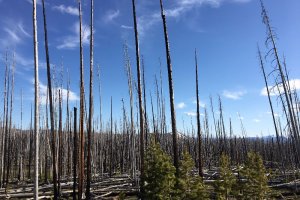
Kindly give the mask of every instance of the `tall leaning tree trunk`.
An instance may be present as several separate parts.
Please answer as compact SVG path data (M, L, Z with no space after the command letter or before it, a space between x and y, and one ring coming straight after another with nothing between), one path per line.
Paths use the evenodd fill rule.
M138 34L137 25L136 9L135 4L135 0L132 0L133 14L134 22L135 42L136 58L138 85L138 95L139 107L140 127L140 174L141 172L140 178L140 182L141 192L143 195L144 191L144 144L144 115L142 98L142 94L141 77L140 63L139 46Z
M52 153L52 176L53 182L54 196L54 200L58 199L57 179L56 162L56 155L55 151L56 147L56 137L54 121L54 117L53 98L52 91L51 72L50 59L48 45L47 23L46 18L45 2L42 0L43 10L44 31L45 47L46 56L47 72L48 92L49 103L50 113L50 124L52 139L51 143Z
M91 13L90 18L91 22L90 27L90 83L89 106L89 112L88 131L88 146L87 165L87 176L86 195L87 199L90 199L91 197L90 191L91 173L91 138L92 130L93 110L93 42L94 38L93 29L93 16L94 0L91 0Z
M84 75L83 56L83 48L82 21L82 15L81 4L81 0L78 1L79 13L79 22L80 24L79 28L80 38L80 122L79 126L80 140L80 155L79 164L80 162L79 169L79 180L78 199L81 200L82 198L83 189L84 177L84 138L85 140L84 131L84 116L85 118L84 111L84 101L85 97L84 88Z
M169 92L170 103L171 119L172 126L173 146L173 151L174 161L174 165L176 169L176 177L178 177L179 173L179 157L178 146L177 137L176 120L176 116L174 102L174 95L173 84L172 67L170 53L169 47L169 43L167 29L166 21L166 17L164 13L163 5L162 0L160 0L161 16L163 21L164 35L166 51L166 55L168 72Z
M267 39L266 44L269 40L271 42L272 46L271 50L274 57L274 60L278 69L279 73L280 80L282 84L284 91L285 100L288 108L288 113L290 120L291 125L291 129L295 138L296 138L296 144L299 149L300 138L299 140L299 135L297 127L297 121L295 120L295 116L293 106L291 102L291 100L289 96L290 91L288 90L286 77L285 77L281 62L279 58L277 46L276 44L274 32L271 26L270 21L265 8L262 0L260 0L261 4L262 12L263 23L266 25L267 33Z
M200 118L200 107L199 102L200 104L199 96L198 79L198 65L197 56L197 52L195 49L195 58L196 78L196 94L197 116L197 128L198 146L198 162L199 172L198 170L199 176L203 177L203 170L202 153L202 137L201 133Z
M272 115L273 122L275 130L277 141L279 149L280 154L281 152L281 146L279 140L279 133L276 122L275 115L272 103L270 96L270 93L268 84L266 75L264 67L264 65L260 49L258 47L258 52L260 65L262 70L265 84L267 92L268 98L269 103Z
M37 28L36 9L36 0L33 0L33 31L34 53L34 57L35 73L34 71L35 77L35 115L34 120L35 140L35 166L34 171L35 169L34 192L34 198L38 200L38 180L39 172L38 174L39 158L39 85L38 66L38 47L37 32Z

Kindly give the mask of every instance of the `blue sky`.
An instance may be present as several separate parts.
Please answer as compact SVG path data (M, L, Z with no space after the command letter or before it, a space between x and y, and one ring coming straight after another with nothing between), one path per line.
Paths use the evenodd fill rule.
M200 97L202 105L209 109L209 95L213 97L217 109L218 94L222 98L226 123L229 124L229 117L232 118L235 134L240 134L240 122L237 113L241 116L248 134L252 136L273 134L273 128L267 98L263 93L264 83L257 56L257 43L265 54L266 50L264 44L265 36L265 27L262 23L259 0L166 0L164 4L166 10L174 77L175 98L178 127L182 129L182 120L189 127L191 119L195 124L194 114L196 109L195 98L194 51L196 47L198 51ZM128 42L133 72L136 80L136 72L134 45L134 38L131 1L127 0L119 0L103 1L95 0L95 65L101 65L103 105L104 117L108 120L110 97L113 96L114 116L118 120L121 116L121 98L128 105L129 100L123 54L123 47L124 41ZM23 88L24 98L24 126L28 126L30 119L30 105L33 101L33 70L32 5L30 0L0 0L0 49L1 53L0 76L3 82L5 63L2 58L7 48L11 53L15 50L16 60L16 82L13 118L18 126L20 119L20 92ZM79 105L79 34L77 4L76 0L63 1L59 0L46 1L50 54L51 65L56 66L58 79L56 87L60 85L59 73L62 63L64 67L63 78L63 89L67 84L67 69L71 78L71 106ZM150 91L154 97L155 89L154 78L162 69L164 92L168 110L169 106L166 63L162 24L159 11L159 1L137 1L137 12L140 37L140 50L145 60L147 96L150 104ZM277 43L281 54L286 56L290 78L294 80L295 86L300 90L300 62L299 58L300 42L300 2L296 0L281 1L277 0L265 0L265 4L278 37ZM46 75L43 31L42 20L42 6L38 5L38 28L41 96L44 97L46 92ZM90 1L83 1L84 43L85 82L88 86L89 58L89 9ZM95 82L95 119L99 114L98 82ZM280 108L275 109L280 117L281 112ZM267 64L267 71L271 71L271 66ZM0 90L3 97L3 83ZM0 114L4 112L1 105ZM4 103L2 97L0 103ZM162 64L160 68L160 59Z

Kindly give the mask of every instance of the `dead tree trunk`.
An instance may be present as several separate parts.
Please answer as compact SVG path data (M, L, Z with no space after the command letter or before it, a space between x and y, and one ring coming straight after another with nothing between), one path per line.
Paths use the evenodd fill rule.
M271 111L273 122L275 130L277 142L279 150L279 153L281 154L282 153L281 148L279 137L279 134L277 126L274 112L272 102L270 96L269 88L265 72L264 65L262 58L262 56L259 48L258 47L258 51L260 62L261 68L263 73L266 89L267 91L268 99ZM280 157L282 158L282 156L280 154Z
M135 139L134 120L134 113L133 108L134 104L133 99L133 85L131 68L130 59L129 60L128 49L126 42L124 45L124 52L125 64L125 68L127 76L128 81L128 85L130 100L130 145L131 143L130 148L131 174L132 177L135 181L136 173L136 169L135 160L136 162L135 155Z
M78 199L81 200L82 198L83 189L84 177L84 142L85 138L84 133L84 116L85 118L84 111L84 101L85 97L84 88L84 75L83 56L83 48L82 21L82 15L81 4L81 0L78 1L79 11L79 19L80 27L79 25L80 39L80 125L79 129L80 135L80 156L79 163L80 161L79 170L79 180Z
M144 189L144 142L144 115L142 98L142 94L141 77L140 63L139 46L138 34L137 25L136 11L135 4L135 0L132 0L133 14L134 21L135 41L136 58L138 85L138 95L139 107L140 127L140 174L141 172L140 178L140 182L141 192L143 195Z
M90 29L90 84L89 107L89 112L88 131L88 146L87 165L87 176L86 195L87 199L90 199L91 197L90 191L91 173L91 134L92 130L93 110L93 39L94 41L93 32L93 16L94 2L95 1L91 0L91 14L90 18L91 22Z
M58 196L61 196L61 178L62 174L63 158L63 146L62 141L63 143L62 134L62 101L62 95L61 90L58 91L59 95L59 128L58 132L59 142L58 140L59 145L59 149L58 154L59 152L58 159Z
M54 126L54 116L53 99L52 90L51 75L50 56L49 57L48 42L47 26L46 15L45 4L44 0L42 0L43 10L44 32L45 44L46 60L47 68L48 96L49 100L50 116L50 121L52 140L51 144L52 152L52 174L54 193L54 200L58 200L57 193L58 193L57 188L57 181L56 162L56 155L55 151L56 147L56 135Z
M5 132L7 125L7 119L6 114L7 116L7 94L8 96L7 91L8 73L8 69L7 52L6 55L6 65L5 70L4 87L4 96L3 100L4 104L3 117L2 139L1 152L1 180L0 178L1 184L1 189L4 183L4 171L5 161L5 157L6 135L6 130Z
M166 17L164 13L162 0L160 0L161 16L163 21L164 35L166 51L166 56L167 60L169 89L170 104L171 118L172 127L173 145L173 151L174 161L174 165L176 169L176 177L178 177L179 173L179 159L178 146L177 137L176 120L176 116L174 102L174 97L173 82L172 69L170 53L169 47L169 43L167 29L166 21Z
M38 180L39 172L38 174L39 158L39 85L38 66L38 47L37 32L37 28L36 9L36 0L33 0L33 23L34 49L34 54L35 74L35 115L34 119L35 139L35 172L34 191L34 198L38 200Z
M196 76L196 92L197 116L197 128L198 146L198 158L199 176L203 177L203 173L202 152L202 138L200 124L200 107L199 103L200 103L199 97L198 80L198 67L197 56L197 52L195 49L195 58Z
M74 131L73 144L73 200L76 200L76 179L77 173L78 153L77 148L78 150L77 133L77 109L78 108L74 107L74 128L73 133Z
M110 154L109 163L109 176L112 177L113 165L113 121L112 106L113 108L112 103L112 96L111 98L111 105L110 120L110 137L109 142L110 140L109 147L109 156Z

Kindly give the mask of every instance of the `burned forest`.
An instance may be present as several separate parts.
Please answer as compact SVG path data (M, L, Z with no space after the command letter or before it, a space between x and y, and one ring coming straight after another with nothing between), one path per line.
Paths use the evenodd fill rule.
M249 1L251 5L257 5L262 31L258 34L264 39L251 44L256 47L251 56L256 58L255 77L264 93L262 100L265 110L269 113L268 122L268 132L259 131L253 135L246 129L250 126L238 112L236 117L232 117L223 94L213 95L203 92L204 88L209 91L211 86L202 80L206 77L204 60L216 59L213 55L205 58L206 53L199 49L201 42L194 42L191 49L186 50L190 56L180 58L174 49L179 48L182 41L191 39L186 36L178 42L175 38L181 33L175 30L174 18L181 23L185 23L173 16L188 11L197 12L190 5L193 0L179 1L180 8L172 13L170 1L156 0L155 4L135 0L127 1L126 15L106 9L106 1L80 0L71 1L72 7L52 6L53 2L45 0L28 0L24 9L31 24L22 31L30 30L30 50L33 56L31 66L26 70L32 74L31 85L22 83L18 78L23 75L19 68L20 57L16 49L5 47L2 53L1 66L1 74L0 141L0 199L141 199L150 200L253 199L300 199L300 122L299 79L295 79L299 69L290 68L279 39L278 30L273 26L276 19L268 11L268 7L263 0ZM73 50L72 65L60 54L64 44L58 47L55 53L53 46L58 39L54 37L52 32L60 32L52 26L67 15L53 16L55 12L69 12L75 22L75 37L69 39L74 40L77 46L68 46ZM129 17L130 26L121 25L127 31L120 44L117 40L119 48L110 58L100 57L101 53L110 50L103 48L99 38L111 45L110 36L98 27L105 26L119 15ZM156 48L159 56L159 70L153 70L145 53L147 49L146 26L152 26L159 32L160 46ZM191 106L194 112L186 112L188 119L180 117L186 104L176 105L182 98L182 91L178 92L185 80L178 81L178 74L191 81L194 102ZM147 4L158 10L147 24L142 16ZM116 69L99 63L101 59L120 59L123 64ZM121 94L109 92L119 80L114 79L113 73L123 74L122 91L114 91ZM192 76L185 76L177 64L179 59L189 59L190 68L186 68ZM255 110L256 102L254 101L244 107ZM107 18L99 18L101 12L112 14ZM34 85L30 97L24 90ZM238 69L230 76L237 76L244 69ZM207 94L207 102L204 106L201 99ZM208 1L202 1L213 7L219 7ZM202 32L196 37L208 37ZM233 55L233 60L240 59L239 55ZM216 84L223 85L222 80L218 79ZM235 101L241 98L231 96ZM60 64L52 64L57 62L59 56ZM154 40L153 47L158 43Z

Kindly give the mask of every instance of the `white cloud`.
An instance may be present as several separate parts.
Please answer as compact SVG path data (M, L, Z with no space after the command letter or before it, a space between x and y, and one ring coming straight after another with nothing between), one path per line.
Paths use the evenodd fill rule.
M53 6L52 9L55 10L56 10L64 14L68 14L78 16L79 14L78 8L70 6L66 6L62 4L58 6Z
M126 29L133 29L133 27L132 26L122 25L121 24L121 28Z
M243 90L241 91L232 91L224 90L223 92L223 96L229 99L237 100L242 98L241 97L245 95L247 92Z
M279 89L280 93L284 93L284 89L282 84L280 84L279 83L278 88L276 86L269 86L270 97L271 96L275 96L279 95L278 89ZM300 79L293 79L289 81L289 84L291 88L291 90L300 90ZM263 96L267 96L267 88L265 87L261 90L260 94Z
M40 96L41 104L44 105L46 104L47 94L47 86L40 82L39 85L40 92ZM57 94L59 91L60 89L62 96L62 100L65 101L67 100L68 90L64 88L59 87L51 89L53 90L53 94ZM79 98L75 92L71 91L69 91L69 101L78 101L79 99Z
M193 111L189 111L191 112L184 112L184 114L186 114L188 116L192 117L196 117L197 115L197 113ZM204 116L204 114L200 113L200 116Z
M77 22L72 26L71 31L74 32L70 35L63 37L62 41L60 42L61 44L56 47L59 49L73 49L79 46L80 39L79 32L79 22ZM89 40L90 32L89 26L83 23L82 27L83 41L82 41L84 45L85 45L89 44Z
M196 117L197 115L197 113L195 112L185 112L186 115L192 117Z
M281 115L277 113L274 113L274 117L281 117ZM272 112L267 112L267 114L272 115Z
M262 121L259 119L253 119L254 122L257 123L258 123Z
M180 109L182 109L186 107L186 104L183 102L181 102L177 104L177 108Z
M199 106L203 108L207 107L206 106L206 104L199 100ZM195 100L192 102L195 104L198 102Z
M208 4L214 7L219 7L221 3L222 2L225 0L178 0L178 4L182 6L183 7L187 7L200 6L204 4Z
M119 17L120 13L120 11L118 10L111 10L107 11L103 17L104 24L105 23L109 23L113 21L117 18Z

